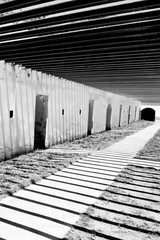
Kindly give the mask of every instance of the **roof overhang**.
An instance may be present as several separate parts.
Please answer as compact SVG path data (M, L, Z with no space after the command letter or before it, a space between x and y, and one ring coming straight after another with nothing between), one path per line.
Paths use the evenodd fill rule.
M160 104L160 6L160 2L156 0L125 0L121 1L111 0L106 1L102 0L61 0L49 1L36 0L32 1L10 0L6 2L2 0L0 4L0 59L24 65L26 67L92 86L101 89L128 96L146 103Z

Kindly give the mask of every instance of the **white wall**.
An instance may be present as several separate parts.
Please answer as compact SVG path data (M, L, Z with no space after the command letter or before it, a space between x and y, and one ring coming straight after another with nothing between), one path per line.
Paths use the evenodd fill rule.
M53 76L23 68L20 66L0 61L0 137L0 159L11 157L18 153L32 151L34 147L35 109L36 99L36 95L48 95L48 114L46 132L46 139L45 144L47 148L54 144L66 141L71 141L87 135L88 119L88 111L89 99L94 100L93 121L93 126L92 133L105 131L106 125L106 110L109 103L112 105L112 110L111 127L118 127L119 119L119 105L123 104L121 125L127 124L128 114L128 108L131 104L131 121L138 120L139 116L140 102L121 96L100 90ZM137 106L137 114L135 119L135 106ZM13 118L10 118L10 111L13 111ZM62 115L62 109L64 109L64 115Z

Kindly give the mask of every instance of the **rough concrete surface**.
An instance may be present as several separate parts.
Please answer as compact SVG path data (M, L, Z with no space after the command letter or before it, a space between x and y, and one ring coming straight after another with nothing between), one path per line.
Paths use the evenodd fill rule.
M108 186L112 184L112 180L129 164L134 163L133 157L139 149L143 147L145 143L149 140L160 127L157 123L133 135L128 137L103 151L98 151L89 157L90 167L83 167L77 164L58 172L53 176L40 181L16 193L11 197L7 197L0 202L0 230L1 228L0 237L3 239L17 240L26 239L52 239L63 238L71 227L79 218L79 214L84 214L90 205L95 203L105 189L108 189ZM107 237L106 226L110 227L111 218L109 223L108 220L103 221L102 227L100 231L102 233L97 235L97 237ZM119 165L112 166L112 169L106 167L107 161L112 160L112 155L114 162L115 156L119 156ZM98 165L100 160L102 166L105 162L104 170L98 169L96 173L92 163L92 156ZM95 221L99 221L95 215L91 225L97 227L92 231L99 232L99 222L95 225ZM64 182L66 177L75 179L78 175L80 179L78 182ZM111 229L119 235L119 227L117 225ZM80 184L80 181L87 181L93 185L88 185ZM142 168L145 162L141 160L137 160ZM84 229L88 229L88 222L85 216L86 225ZM143 239L144 234L140 234L138 239ZM132 144L132 148L128 148L128 141ZM128 161L126 158L127 154L129 156ZM102 182L96 181L94 180L102 180ZM97 185L102 185L99 189ZM124 227L120 230L124 231Z

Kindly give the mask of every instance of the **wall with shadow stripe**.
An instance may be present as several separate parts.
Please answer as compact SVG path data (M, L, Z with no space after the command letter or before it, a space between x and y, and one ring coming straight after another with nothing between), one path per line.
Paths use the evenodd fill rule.
M73 140L81 138L93 133L102 132L115 127L122 126L128 123L129 105L130 107L130 122L138 120L141 103L125 97L91 87L54 76L48 75L44 73L26 68L12 63L5 63L5 61L0 61L0 159L10 158L18 154L31 151L36 148L49 147L55 144ZM120 105L122 106L121 113L121 117L120 114ZM37 142L41 139L41 143ZM107 109L109 105L109 112Z

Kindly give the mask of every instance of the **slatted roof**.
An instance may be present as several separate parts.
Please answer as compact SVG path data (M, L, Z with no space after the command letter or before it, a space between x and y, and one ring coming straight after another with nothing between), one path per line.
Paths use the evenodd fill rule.
M73 0L56 0L52 1L32 0L25 1L19 0L0 0L0 59L19 64L29 68L47 73L112 92L132 97L145 103L160 104L160 1L156 0Z

